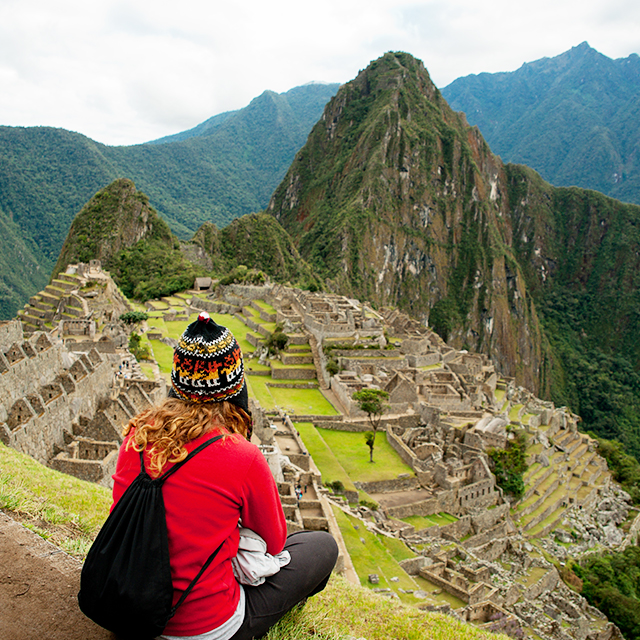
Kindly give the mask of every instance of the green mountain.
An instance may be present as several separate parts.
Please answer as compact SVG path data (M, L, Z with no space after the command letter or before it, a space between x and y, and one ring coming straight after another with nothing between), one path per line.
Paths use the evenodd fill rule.
M331 288L382 305L395 305L427 321L455 347L476 349L492 357L502 373L582 415L586 427L608 438L620 439L633 454L640 457L640 377L639 303L640 207L625 204L589 190L553 187L532 170L520 165L505 165L490 150L477 128L469 127L464 118L449 107L421 63L405 53L387 53L343 87L331 101L272 198L268 211L291 233L302 255Z
M45 286L74 216L94 194L117 178L126 177L133 180L149 197L150 201L179 237L189 239L204 222L213 222L221 226L242 215L263 209L315 121L320 117L324 104L337 91L338 85L309 84L279 95L267 90L242 110L214 117L191 131L153 143L124 147L111 147L97 143L79 134L45 127L24 128L0 127L0 213L9 221L4 226L12 229L0 239L0 252L8 261L20 247L25 259L15 259L13 268L0 271L0 318L11 318L29 296Z
M98 259L111 274L126 296L144 301L191 287L195 277L204 273L188 261L180 249L180 244L166 223L150 205L146 195L136 190L134 183L127 179L118 179L95 195L82 209L74 219L53 272L53 279L70 264Z
M306 288L318 289L319 284L309 265L302 259L290 236L273 217L265 213L254 213L240 217L221 230L210 223L203 225L194 236L191 244L201 248L209 258L211 271L220 276L225 276L241 265L254 269L260 270L277 282L289 283ZM189 254L186 242L182 248Z
M246 281L247 275L262 278L266 275L278 282L286 282L308 288L318 288L318 282L309 266L300 256L290 237L274 218L264 213L248 214L237 219L220 231L212 222L203 224L190 241L179 241L167 224L150 205L149 198L128 179L117 179L90 199L74 219L52 274L52 280L70 264L98 259L127 296L143 301L191 288L196 276L209 275ZM255 272L247 274L249 268Z
M547 180L557 186L578 186L597 190L626 202L640 203L640 57L635 53L626 58L613 60L600 54L585 42L558 56L525 64L515 72L473 75L457 79L441 91L453 109L464 112L470 124L477 125L495 153L499 154L504 161L522 163L535 169Z

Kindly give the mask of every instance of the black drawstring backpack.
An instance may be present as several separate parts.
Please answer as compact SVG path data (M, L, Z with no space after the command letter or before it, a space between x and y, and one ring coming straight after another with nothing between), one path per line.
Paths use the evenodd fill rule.
M93 621L124 639L148 640L160 635L169 621L218 552L222 544L214 551L183 593L176 605L172 607L173 593L169 557L168 537L162 487L165 480L206 447L224 436L220 435L204 442L196 448L182 461L176 464L155 480L146 473L142 451L140 453L141 471L124 493L107 519L90 549L82 570L78 600L81 611Z

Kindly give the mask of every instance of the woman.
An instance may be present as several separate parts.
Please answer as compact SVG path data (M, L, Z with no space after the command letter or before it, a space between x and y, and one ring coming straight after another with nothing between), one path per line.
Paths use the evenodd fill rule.
M114 506L140 471L139 452L144 451L145 468L154 477L183 459L202 442L222 434L223 438L207 447L172 475L163 486L175 603L215 548L223 546L163 631L162 639L189 638L200 640L247 640L260 637L294 605L324 588L337 558L337 544L326 532L297 532L287 537L285 520L276 485L265 460L257 447L250 443L251 422L241 349L229 330L213 322L205 311L187 328L175 350L170 395L163 403L136 416L126 428L114 478ZM258 587L241 586L234 577L231 562L238 552L240 522L265 540L268 554L275 555L286 549L290 555L290 562Z

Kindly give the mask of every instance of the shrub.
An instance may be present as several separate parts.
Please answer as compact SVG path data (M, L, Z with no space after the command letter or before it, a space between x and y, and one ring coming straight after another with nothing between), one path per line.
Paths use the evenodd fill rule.
M146 360L150 358L150 353L149 346L145 344L142 344L142 339L140 335L134 332L130 334L128 345L129 351L133 354L137 361Z
M325 482L325 485L335 493L344 494L345 490L344 484L340 480L332 481Z
M363 498L359 500L359 504L372 510L373 511L377 511L379 508L379 504L375 501L370 499L364 498Z
M330 358L325 366L326 371L328 372L330 376L334 376L335 375L339 372L340 368L337 361L335 359L331 358L331 360Z
M148 319L148 314L144 312L136 311L129 311L119 316L119 319L126 324L136 324L140 322L144 321Z

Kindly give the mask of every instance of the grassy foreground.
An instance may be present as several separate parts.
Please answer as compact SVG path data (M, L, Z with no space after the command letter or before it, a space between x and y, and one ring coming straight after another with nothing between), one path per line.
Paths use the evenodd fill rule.
M443 615L424 612L374 594L337 576L333 576L327 588L320 594L310 599L306 605L291 612L267 634L266 640L345 640L349 638L372 640L452 640L508 640L506 636L484 632ZM76 557L82 559L107 515L111 500L111 493L108 489L52 470L0 443L0 508L29 528Z
M111 491L106 488L48 468L26 455L20 453L0 443L0 508L32 530L72 555L81 558L85 556L93 540L106 518L111 504Z

